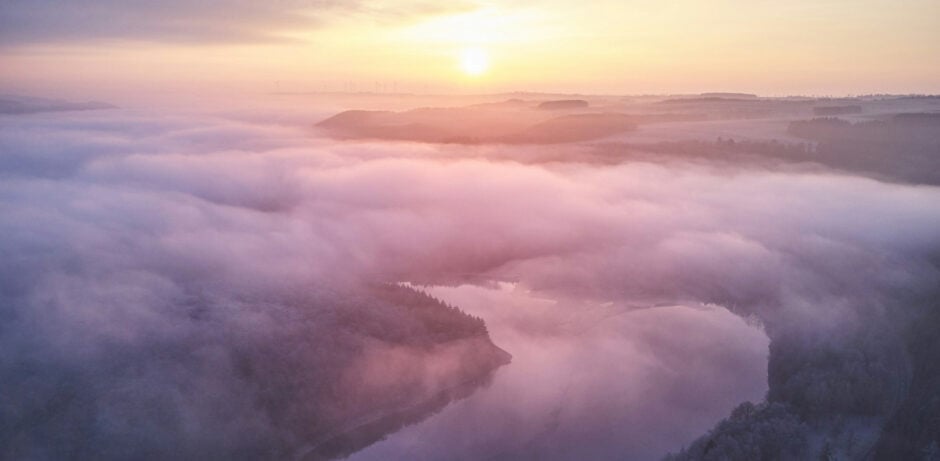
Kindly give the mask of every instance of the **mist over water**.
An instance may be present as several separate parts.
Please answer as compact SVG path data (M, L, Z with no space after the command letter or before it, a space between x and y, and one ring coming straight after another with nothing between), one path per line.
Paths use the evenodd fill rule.
M256 461L621 460L698 461L937 461L940 457L940 58L940 0L649 1L343 0L0 0L0 461Z
M0 267L0 348L12 352L0 360L3 455L51 459L69 451L101 458L292 454L371 418L380 406L405 407L450 388L468 362L481 370L500 361L478 342L477 323L419 296L376 291L376 286L404 281L484 321L493 343L514 356L483 389L353 455L352 459L655 459L689 445L743 401L761 402L769 388L777 402L807 401L835 415L847 408L880 425L899 402L874 401L909 386L904 328L938 287L940 189L867 166L739 157L727 142L691 155L667 155L654 149L637 155L628 131L582 143L474 142L435 143L327 137L313 125L333 112L288 101L189 113L166 109L38 113L0 116L0 254L11 263ZM826 401L856 363L875 364L854 381L872 391L848 403ZM740 124L748 133L784 133L787 125ZM417 314L382 296L402 296L427 308ZM794 364L820 364L803 374L773 372ZM670 140L666 122L646 135ZM581 137L582 120L562 126ZM773 394L774 376L784 385L783 398ZM676 139L690 136L683 123L675 125ZM716 132L696 126L711 142ZM824 383L803 394L806 382ZM830 355L814 361L817 349Z
M758 326L750 325L721 307L669 305L650 307L592 303L542 297L507 283L494 287L463 286L429 288L430 293L485 319L494 341L513 355L512 365L500 369L489 386L420 423L407 428L352 456L350 460L519 459L658 459L678 446L688 444L743 400L760 400L766 391L767 338Z

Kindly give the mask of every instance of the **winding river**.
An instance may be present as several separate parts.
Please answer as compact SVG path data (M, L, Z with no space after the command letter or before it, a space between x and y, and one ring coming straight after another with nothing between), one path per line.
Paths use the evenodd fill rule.
M408 426L348 458L354 461L395 460L658 459L697 438L744 400L759 401L766 391L767 338L762 330L718 306L683 304L643 306L540 297L509 283L492 286L431 287L427 292L485 320L495 343L513 355L512 363L498 370L491 384L414 425Z

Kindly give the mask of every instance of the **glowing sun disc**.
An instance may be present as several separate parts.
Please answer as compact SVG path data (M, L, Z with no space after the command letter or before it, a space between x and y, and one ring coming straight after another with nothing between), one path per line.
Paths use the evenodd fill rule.
M472 76L479 76L486 72L489 68L490 61L487 52L480 48L474 47L465 49L460 53L460 69L466 74Z

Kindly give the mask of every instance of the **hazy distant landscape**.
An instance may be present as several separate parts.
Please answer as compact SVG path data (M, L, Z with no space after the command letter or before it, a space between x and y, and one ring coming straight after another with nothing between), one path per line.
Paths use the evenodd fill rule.
M10 0L0 8L0 400L0 461L133 460L567 461L572 460L749 461L940 460L940 64L939 5L931 1L658 2L328 1L169 0L162 2Z

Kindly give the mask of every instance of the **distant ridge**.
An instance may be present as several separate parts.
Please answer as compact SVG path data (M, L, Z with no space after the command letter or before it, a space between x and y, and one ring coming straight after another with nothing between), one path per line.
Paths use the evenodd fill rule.
M759 97L758 95L754 94L746 93L724 92L709 92L705 93L698 95L704 98L722 98L745 99L755 99Z
M577 109L585 109L589 107L588 101L581 99L568 99L564 100L558 100L546 101L539 104L537 108L541 110L554 110Z

